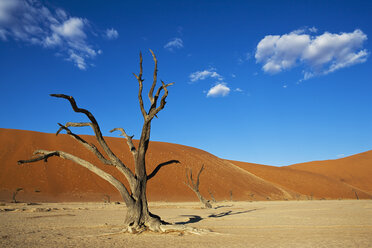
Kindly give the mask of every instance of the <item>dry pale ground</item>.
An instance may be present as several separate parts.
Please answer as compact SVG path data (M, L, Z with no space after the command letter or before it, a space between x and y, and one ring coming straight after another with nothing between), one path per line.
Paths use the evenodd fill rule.
M122 204L88 203L45 203L38 205L17 204L3 203L0 207L0 247L372 247L372 200L334 200L332 201L283 201L261 202L223 202L215 204L215 209L200 209L199 203L151 203L150 207L153 212L170 222L211 230L214 232L201 235L174 233L162 234L146 232L138 235L120 233L120 226L125 214L125 208Z

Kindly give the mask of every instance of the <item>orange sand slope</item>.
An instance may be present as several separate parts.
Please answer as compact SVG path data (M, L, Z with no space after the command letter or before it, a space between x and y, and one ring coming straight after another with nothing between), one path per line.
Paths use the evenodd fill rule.
M336 199L342 198L351 199L361 198L370 199L372 195L372 181L370 177L372 174L372 150L345 158L333 160L317 161L292 165L284 167L277 167L240 162L230 161L234 164L252 173L261 178L287 190L295 192L294 198L302 198L305 196L309 199L315 198Z
M372 190L372 151L369 151L344 158L333 160L321 161L317 161L305 163L297 164L288 167L298 170L311 172L330 177L331 178L344 183L345 184L361 190L371 194Z
M345 198L355 199L357 194L359 198L371 198L372 181L365 178L370 174L372 162L372 151L368 152L369 156L356 155L353 161L354 167L347 171L348 163L342 163L347 175L342 174L336 164L344 159L329 161L333 164L327 170L313 169L308 164L285 167L275 167L223 160L204 151L194 148L180 145L161 142L151 142L147 156L148 174L160 163L174 159L179 160L181 164L168 165L162 168L155 177L148 182L148 197L150 201L197 201L196 195L185 185L185 168L190 167L195 173L204 163L205 169L201 176L200 190L203 195L210 199L210 191L217 200L230 200L232 194L232 200L270 200L322 198L332 199ZM49 159L47 163L41 161L27 165L17 165L17 160L30 158L34 150L40 149L51 150L62 150L78 156L91 162L125 182L125 178L111 166L104 166L81 145L68 136L63 134L57 135L28 131L5 129L0 129L0 201L10 201L16 188L24 188L17 196L17 200L24 201L102 201L108 194L112 200L121 200L119 195L113 186L84 168L69 161L54 157ZM121 138L106 137L107 142L115 153L129 168L133 169L133 161L125 140ZM84 139L97 145L93 136L83 136ZM359 167L358 160L363 160L363 164Z
M0 154L1 162L0 167L1 171L0 178L0 200L11 200L13 191L19 187L25 189L16 196L21 201L31 200L36 201L102 201L105 195L110 195L112 201L121 199L115 188L105 181L81 166L57 157L50 158L47 163L42 161L26 165L17 165L17 160L30 158L34 150L40 149L51 150L62 150L78 156L91 162L125 182L125 178L113 168L109 166L104 166L86 149L67 135L58 135L27 131L0 129ZM147 155L148 175L160 163L174 159L179 160L181 164L168 165L161 168L157 175L148 181L148 200L153 201L197 201L196 195L184 184L186 178L185 170L188 166L196 173L204 163L205 169L201 175L200 192L210 199L209 190L213 194L216 200L230 200L230 191L232 191L233 200L242 200L253 199L264 200L268 195L273 199L283 199L284 195L282 191L270 183L266 182L215 156L204 151L190 147L174 144L159 142L151 142ZM124 138L105 138L113 151L129 168L133 169L132 157ZM94 136L81 136L88 141L95 143Z

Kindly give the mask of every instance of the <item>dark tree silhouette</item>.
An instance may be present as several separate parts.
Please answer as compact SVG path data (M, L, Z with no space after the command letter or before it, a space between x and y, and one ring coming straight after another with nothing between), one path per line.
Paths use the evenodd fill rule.
M212 208L212 206L209 201L204 198L201 194L199 190L200 178L200 176L203 170L204 170L204 166L203 164L197 175L197 178L195 182L194 181L192 172L192 168L186 169L186 183L185 183L197 196L200 201L204 206L206 208Z
M142 231L148 229L155 231L163 231L171 229L180 229L185 230L185 228L164 226L166 223L149 211L146 192L147 181L155 176L161 167L174 163L180 163L176 160L167 161L157 165L151 173L147 174L145 156L148 149L150 138L151 123L154 117L165 107L168 94L168 89L173 83L166 84L161 80L161 86L155 91L157 80L157 60L153 52L150 50L153 57L154 63L153 81L150 89L148 95L150 102L150 108L146 112L142 97L143 83L142 53L139 62L140 71L138 75L134 74L139 84L138 98L140 109L144 119L140 140L137 148L132 141L133 136L129 136L123 128L113 128L111 132L118 131L125 138L134 160L135 168L134 173L115 155L106 142L102 134L98 123L92 113L85 109L78 107L74 97L61 94L51 94L51 96L68 100L74 112L83 114L91 121L82 123L68 122L65 125L59 124L60 127L56 134L58 135L61 131L66 131L66 133L90 151L105 165L114 167L124 175L129 184L127 189L123 183L111 175L91 163L76 156L62 151L54 151L38 150L34 152L37 157L27 160L21 160L17 162L20 164L29 163L42 160L46 161L51 157L55 156L72 161L84 167L110 183L119 191L127 207L127 214L124 222L127 231L132 232ZM89 143L79 136L73 133L69 127L84 127L89 126L93 129L97 141L104 153L99 150L95 145Z
M18 201L16 199L17 194L21 191L23 191L23 188L18 188L13 192L12 199L13 204L14 203L18 203Z

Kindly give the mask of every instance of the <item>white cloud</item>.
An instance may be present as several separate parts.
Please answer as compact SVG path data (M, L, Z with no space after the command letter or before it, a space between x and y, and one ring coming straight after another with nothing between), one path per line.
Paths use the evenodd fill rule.
M255 57L257 62L263 64L262 68L265 72L272 73L277 73L301 64L305 67L304 74L304 81L316 75L326 74L358 63L362 63L366 61L368 54L366 49L362 50L363 44L368 36L358 29L351 33L334 34L327 32L318 36L312 36L305 34L305 30L297 30L288 34L281 35L269 35L265 37L258 43ZM312 33L317 31L315 27L309 29Z
M12 15L19 6L20 2L15 0L1 0L0 3L0 23L8 22L12 19Z
M264 63L263 70L270 73L277 73L285 69L288 69L294 66L296 62L299 58L308 44L310 39L308 35L293 33L280 36L278 35L269 35L262 39L257 46L257 50L255 55L256 61Z
M60 9L56 9L56 11L55 11L57 16L59 17L57 18L63 19L67 19L68 15L67 14L64 10Z
M215 68L211 68L206 70L201 71L197 71L193 73L192 72L189 76L191 82L197 82L195 81L203 80L207 78L214 78L219 80L223 80L223 77L216 72Z
M178 49L183 48L183 40L180 38L175 38L171 40L165 45L164 44L164 48L169 49L167 50L173 51L173 49Z
M71 40L82 40L86 38L86 33L85 35L84 28L85 24L87 21L81 18L71 17L63 22L63 23L56 25L51 24L51 28L53 32L53 34L56 34L66 39Z
M207 97L216 97L221 96L223 97L228 95L230 91L230 88L225 85L227 84L223 83L220 83L214 86L210 89L209 90L207 94Z
M57 49L56 54L62 55L66 60L71 61L80 69L85 70L87 66L86 60L92 59L98 54L100 54L88 40L88 36L92 31L88 21L84 18L69 16L63 9L49 9L43 5L39 0L0 0L0 40L7 41L11 39L20 42L24 42L48 48Z
M319 30L315 27L312 27L308 29L310 32L315 33Z
M119 35L118 31L112 28L111 29L107 29L106 32L106 37L111 40L116 39L117 39Z
M215 68L211 67L211 68L201 71L197 71L190 74L189 77L191 82L195 82L200 80L204 80L208 78L211 78L215 80L218 80L212 88L211 87L208 91L204 91L202 92L207 93L207 97L216 97L221 96L223 97L228 95L231 90L227 85L227 83L221 81L224 79L221 75L217 73ZM239 92L242 92L241 88L237 88L233 91ZM233 75L232 73L232 77L235 77L234 73Z
M243 90L239 88L237 88L233 91L239 92L243 92Z
M58 35L54 33L44 39L44 46L48 47L52 47L57 46L62 44L62 40L59 35Z
M68 59L69 61L73 61L78 68L82 70L86 70L87 66L85 61L84 58L76 54L72 51L70 51L70 57Z
M303 71L304 76L303 79L306 80L307 80L313 77L314 75L314 73L305 71Z
M341 68L365 61L367 56L366 50L357 51L362 47L364 41L367 40L367 36L360 30L356 30L352 33L331 34L327 32L322 35L315 37L309 45L307 46L302 55L302 59L306 61L313 67L317 68L321 67L326 64L330 64L329 68L330 72Z

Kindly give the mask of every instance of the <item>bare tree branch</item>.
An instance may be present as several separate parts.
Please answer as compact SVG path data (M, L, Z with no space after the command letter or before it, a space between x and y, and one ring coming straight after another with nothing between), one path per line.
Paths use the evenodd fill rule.
M83 122L79 123L73 122L68 122L63 126L68 127L81 127L90 126L93 130L94 131L95 131L94 128L93 124L89 122ZM58 135L60 131L62 131L63 127L62 130L61 128L57 131L56 135Z
M51 94L51 96L59 98L63 98L69 101L74 111L78 113L82 113L86 115L92 123L74 123L70 122L65 125L66 127L73 126L77 127L88 126L88 125L92 127L98 142L109 157L111 161L118 170L122 172L126 177L131 184L133 184L135 179L134 175L130 169L113 153L107 144L103 136L99 126L94 116L88 110L84 109L78 107L75 100L72 96L68 96L63 94Z
M198 173L197 178L196 185L194 185L198 188L199 188L200 180L200 176L202 172L204 169L204 163Z
M30 163L42 160L47 161L47 159L53 156L60 157L64 159L70 160L86 168L100 177L105 180L112 184L121 194L124 200L127 204L131 204L133 201L132 197L129 194L125 186L121 182L111 175L104 171L87 161L68 153L61 151L54 151L38 150L34 152L34 155L41 155L33 159L27 160L18 160L18 164Z
M186 173L188 181L189 182L191 182L190 186L191 186L195 187L194 180L193 182L192 170L193 169L189 168L190 174L189 178L187 174Z
M169 160L169 161L161 163L162 164L157 165L157 167L152 171L150 175L147 176L147 180L149 180L155 176L162 167L170 164L177 163L175 164L181 163L177 160Z
M162 81L161 80L162 86L159 87L154 98L154 102L151 106L149 113L149 118L151 119L155 116L164 108L166 103L166 99L168 95L168 91L167 87L172 85L175 83L172 83L166 84ZM160 94L161 90L164 90L164 93L161 99L159 107L156 108L157 101Z
M75 100L72 96L68 96L63 94L51 94L51 96L59 98L63 98L69 101L74 111L78 113L82 113L86 115L92 123L66 123L66 127L72 126L79 127L86 126L88 125L92 127L95 133L97 139L99 143L105 151L109 156L110 158L115 157L116 157L110 149L107 144L102 135L101 131L97 122L95 118L88 110L84 109L78 107Z
M43 154L45 155L37 157L27 160L20 160L16 162L19 164L30 163L39 161L44 160L44 162L47 162L47 159L50 157L55 156L59 156L59 152L57 151L53 151L55 152L50 152L47 154ZM34 153L34 155L38 154L40 150L36 150Z
M204 169L204 165L202 165L202 166L198 173L197 177L196 182L194 182L191 168L186 168L186 178L187 182L185 184L195 193L202 204L207 208L211 208L212 206L209 201L204 198L201 194L199 190L200 179L200 175L201 173Z
M69 135L76 140L82 144L89 150L93 153L99 158L101 162L107 165L113 165L113 164L110 160L106 159L94 144L90 144L83 139L79 136L71 132L71 131L68 127L58 123L58 124L60 127L56 134L57 135L62 131L60 130L65 130L67 133ZM68 126L73 126L70 122L65 125L71 124Z
M146 153L148 149L150 138L151 122L158 112L164 108L168 94L167 87L173 84L166 84L162 81L154 96L154 92L157 82L157 60L155 54L150 50L155 63L153 75L153 81L148 95L151 103L148 111L145 110L142 93L143 93L143 78L142 55L140 52L139 71L138 76L133 73L139 83L138 98L141 112L144 118L144 121L138 146L134 146L132 136L127 135L124 129L120 128L115 128L110 132L119 131L127 139L127 143L134 158L135 171L133 172L117 157L109 147L104 138L95 117L88 110L78 107L73 97L62 94L51 94L51 96L68 100L75 112L85 114L88 118L90 122L78 123L69 122L64 125L60 124L60 127L56 134L64 130L73 138L83 145L92 152L105 164L111 164L121 172L126 178L129 184L130 189L111 175L105 172L87 161L68 153L61 151L48 151L42 150L36 151L37 156L27 160L22 160L18 161L19 164L35 162L42 160L47 161L50 157L55 156L70 160L86 168L110 183L117 188L126 204L127 208L127 213L124 222L126 229L131 233L148 229L154 231L163 231L168 229L161 227L164 223L160 218L149 211L146 193L147 181L155 176L162 167L174 163L180 163L176 160L168 161L157 165L153 171L148 175L146 171ZM72 132L68 127L84 127L89 125L93 130L99 145L95 146ZM160 95L164 89L163 94L159 102Z
M184 182L185 185L189 187L193 192L194 190L194 188L188 183L190 182Z
M139 55L140 57L140 63L139 61L140 68L140 72L138 76L134 73L133 74L136 78L139 84L139 89L138 96L141 112L145 120L147 116L147 115L146 111L144 107L143 98L142 99L143 82L144 80L142 78L143 72L142 61L143 63L142 55L141 51Z
M155 109L157 104L158 99L160 94L163 89L168 87L169 86L173 85L175 83L164 84L163 80L162 82L161 80L162 85L158 88L156 93L154 97L154 102L152 104L150 109Z
M152 54L155 65L154 65L153 82L153 83L150 90L148 94L148 96L150 100L151 104L155 104L153 103L157 101L155 99L154 101L153 92L154 91L157 81L157 60L155 55L151 49L150 50L151 54Z
M127 142L128 145L131 152L132 152L133 156L136 156L137 151L133 143L132 138L135 136L128 136L123 128L115 128L110 131L111 133L115 131L119 131L121 132L121 136L124 136L126 138Z

